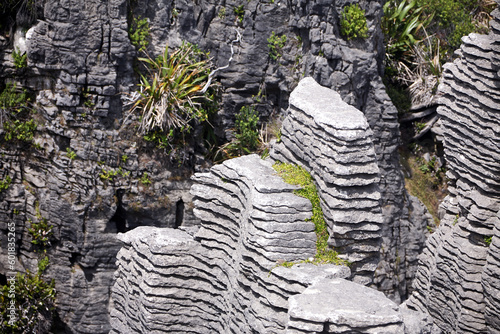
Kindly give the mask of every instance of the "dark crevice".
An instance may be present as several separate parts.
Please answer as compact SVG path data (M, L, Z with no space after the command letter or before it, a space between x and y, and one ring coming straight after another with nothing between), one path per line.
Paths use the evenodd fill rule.
M79 253L71 253L71 256L69 260L71 264L72 265L73 265L78 261Z
M177 228L181 226L183 222L184 214L184 203L182 199L179 199L176 203L176 207L175 224L175 228Z
M105 232L110 232L123 233L128 231L127 224L127 213L123 206L122 200L125 190L119 188L116 192L117 203L117 208L115 214L111 218L108 223L106 227Z
M93 281L94 275L95 274L97 270L94 268L82 268L84 275L86 279L89 283Z

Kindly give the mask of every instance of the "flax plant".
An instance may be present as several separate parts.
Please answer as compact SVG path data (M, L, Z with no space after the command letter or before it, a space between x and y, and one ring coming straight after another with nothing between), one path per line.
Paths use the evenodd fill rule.
M192 129L193 121L203 122L208 119L208 110L204 106L205 102L210 102L214 97L208 92L204 94L200 92L208 79L210 71L210 59L199 60L199 55L203 54L195 45L188 43L183 43L179 49L170 54L167 46L163 54L154 59L148 57L139 59L149 67L149 76L141 75L139 96L133 105L131 111L140 111L141 115L140 133L144 135L156 131L160 131L164 133L171 139L179 134L189 133Z

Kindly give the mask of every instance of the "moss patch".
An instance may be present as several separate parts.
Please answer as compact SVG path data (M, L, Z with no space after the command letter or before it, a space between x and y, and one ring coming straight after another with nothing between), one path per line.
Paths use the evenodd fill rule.
M279 266L291 267L293 264L302 263L325 264L329 263L339 265L349 265L349 262L338 257L338 253L332 249L329 249L327 243L329 236L326 223L324 219L319 197L317 193L316 187L311 176L303 167L291 164L276 162L273 167L281 178L289 184L301 186L303 188L293 191L297 195L306 198L312 203L312 216L309 220L313 222L315 226L315 230L317 237L317 242L316 246L317 250L314 258L300 261L288 262L282 262Z

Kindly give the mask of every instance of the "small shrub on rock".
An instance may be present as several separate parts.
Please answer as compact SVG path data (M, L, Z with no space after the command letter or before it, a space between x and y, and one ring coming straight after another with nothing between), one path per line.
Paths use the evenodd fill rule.
M365 11L356 3L345 7L341 14L341 18L340 22L341 28L341 33L349 40L355 38L368 38L368 32L367 23L365 15Z

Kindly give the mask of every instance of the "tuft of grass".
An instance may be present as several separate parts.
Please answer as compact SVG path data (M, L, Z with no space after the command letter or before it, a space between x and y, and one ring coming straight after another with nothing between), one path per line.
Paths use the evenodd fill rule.
M149 76L141 75L140 90L130 112L138 112L141 116L141 123L138 130L145 140L157 143L158 147L164 148L170 152L186 152L189 140L193 138L193 130L196 125L207 125L210 114L214 113L217 107L217 93L215 84L207 88L203 87L209 85L209 74L211 70L211 62L208 53L201 51L196 45L183 42L179 49L171 53L166 46L163 54L154 59L150 58L138 58L148 66Z
M329 236L323 214L320 204L320 200L312 177L309 172L302 167L297 165L284 163L280 162L276 162L273 167L281 178L282 177L284 181L290 184L301 186L301 189L295 190L294 193L309 200L312 205L312 216L309 220L313 222L315 226L315 230L317 237L316 250L316 254L314 258L295 262L284 262L279 265L290 267L294 264L299 263L312 263L316 265L321 264L349 265L349 262L340 258L335 250L329 248L327 243Z

